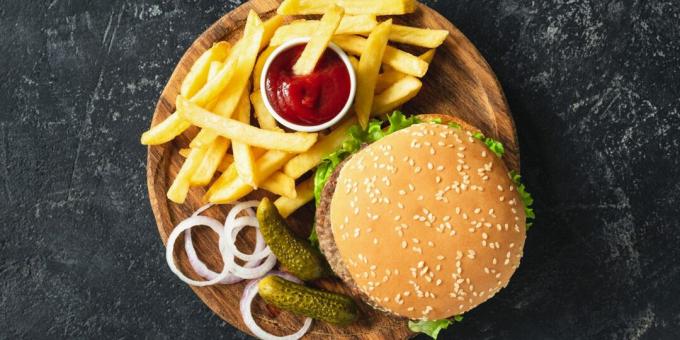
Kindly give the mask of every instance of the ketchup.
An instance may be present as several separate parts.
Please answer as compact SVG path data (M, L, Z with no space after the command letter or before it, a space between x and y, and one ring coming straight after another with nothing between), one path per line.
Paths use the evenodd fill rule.
M349 72L345 64L337 53L327 48L311 74L302 76L295 75L292 69L305 47L305 43L291 47L284 51L275 58L270 65L265 78L265 92L270 103L278 115L290 122L298 125L309 126L319 125L331 120L340 113L348 101L350 92L350 79Z

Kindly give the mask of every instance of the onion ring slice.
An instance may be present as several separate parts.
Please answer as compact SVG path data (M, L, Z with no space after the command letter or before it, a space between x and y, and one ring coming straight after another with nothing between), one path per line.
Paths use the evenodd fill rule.
M201 287L206 286L213 285L231 276L229 262L229 254L227 252L221 251L222 258L224 265L223 270L215 277L206 281L200 281L194 280L184 275L177 266L174 259L173 252L175 243L180 235L184 232L196 226L207 226L220 235L220 240L223 240L223 227L221 223L214 219L203 216L192 216L178 224L168 237L166 247L166 260L172 272L176 275L183 281L188 284ZM233 262L233 255L231 255L231 262Z
M252 302L258 293L258 286L257 286L261 279L262 278L249 282L244 291L240 304L240 310L245 324L256 337L267 340L294 340L299 339L307 333L311 326L313 320L310 318L306 318L303 325L296 333L285 336L277 336L269 333L264 330L256 323L252 314ZM293 282L297 283L301 283L300 280L289 274L274 271L270 271L268 275L276 275Z

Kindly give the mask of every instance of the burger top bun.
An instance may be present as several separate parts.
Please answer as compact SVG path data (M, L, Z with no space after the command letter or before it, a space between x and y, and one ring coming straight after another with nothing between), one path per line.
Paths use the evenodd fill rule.
M506 285L520 262L525 240L525 213L515 185L508 175L508 170L503 161L491 152L484 143L472 137L472 127L459 121L460 129L443 124L421 123L394 133L368 146L350 158L340 172L331 203L330 214L332 233L343 262L359 290L369 298L374 306L400 316L416 319L436 320L462 314L490 298ZM425 115L424 120L437 116Z

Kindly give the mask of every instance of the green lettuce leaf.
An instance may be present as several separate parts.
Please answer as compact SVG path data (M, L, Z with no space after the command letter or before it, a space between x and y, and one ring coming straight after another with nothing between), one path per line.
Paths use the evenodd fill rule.
M452 128L459 129L461 129L461 125L455 122L449 122L447 125Z
M532 225L535 218L535 214L532 206L534 201L532 196L526 189L525 185L521 183L521 178L520 174L513 170L508 174L517 187L517 190L523 203L524 208L527 221L526 224L526 229L529 230Z
M483 134L481 132L477 132L473 134L473 137L483 142L488 147L490 151L497 155L500 158L502 158L505 152L504 147L502 143L494 139L487 137Z
M316 231L315 224L314 224L310 235L308 239L311 244L316 248L319 248L319 243L318 236Z
M453 320L447 319L436 320L426 321L409 321L408 324L409 328L411 331L423 333L433 338L433 339L437 339L439 333L442 329L446 329L450 325L455 322L461 322L463 318L462 316L454 316Z

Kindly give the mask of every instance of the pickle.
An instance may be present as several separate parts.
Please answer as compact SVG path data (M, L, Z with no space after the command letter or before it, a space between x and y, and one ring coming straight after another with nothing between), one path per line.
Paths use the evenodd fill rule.
M259 294L266 302L284 310L300 315L309 317L327 322L335 325L344 326L349 324L356 320L358 316L358 308L354 301L347 296L308 287L289 281L274 275L269 275L260 281L258 285Z
M260 225L260 230L267 244L283 266L292 274L304 281L313 280L328 276L332 273L327 262L319 250L314 248L306 239L299 238L291 232L285 220L279 213L275 205L269 199L264 198L259 205L257 211L257 218Z

